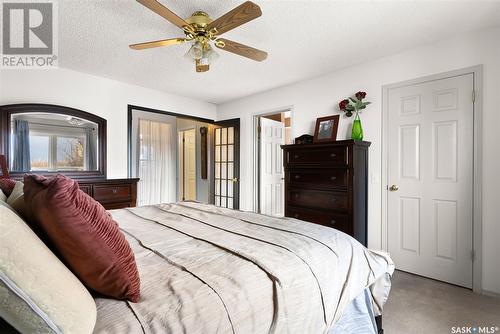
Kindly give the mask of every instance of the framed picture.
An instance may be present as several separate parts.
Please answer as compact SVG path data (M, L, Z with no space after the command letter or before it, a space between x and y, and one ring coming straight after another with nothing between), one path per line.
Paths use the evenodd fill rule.
M337 133L340 119L340 115L336 115L332 116L322 117L316 120L316 124L314 138L314 143L336 141Z

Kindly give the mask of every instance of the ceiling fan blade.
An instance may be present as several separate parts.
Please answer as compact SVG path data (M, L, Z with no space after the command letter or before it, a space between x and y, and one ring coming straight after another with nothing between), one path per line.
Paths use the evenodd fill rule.
M246 2L230 11L209 24L206 29L209 31L216 29L216 35L220 35L241 25L259 17L263 14L259 6L250 1L246 1Z
M265 60L268 56L267 52L256 49L236 42L225 39L219 38L216 42L223 42L214 44L220 49L237 54L244 57L260 62Z
M129 47L135 50L140 50L159 47L174 45L183 43L187 40L183 38L172 38L174 39L169 39L153 41L135 44L130 45Z
M164 6L155 0L136 0L140 3L151 10L164 18L173 24L177 26L182 29L189 25L185 20L181 18Z

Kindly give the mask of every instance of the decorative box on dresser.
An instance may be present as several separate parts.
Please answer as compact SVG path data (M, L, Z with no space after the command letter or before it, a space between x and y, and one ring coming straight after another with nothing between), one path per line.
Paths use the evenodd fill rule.
M136 178L118 179L102 179L77 180L79 185L80 189L102 204L105 209L109 210L114 209L118 209L136 206L137 190L137 182L140 180Z
M283 145L285 177L285 216L299 219L338 229L352 236L365 246L367 245L368 165L368 148L371 143L363 141L344 140L330 143Z

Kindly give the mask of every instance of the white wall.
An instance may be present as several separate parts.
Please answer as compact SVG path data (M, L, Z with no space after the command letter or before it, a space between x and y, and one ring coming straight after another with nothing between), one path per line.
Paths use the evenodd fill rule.
M220 105L218 111L218 120L241 117L241 147L252 147L252 114L293 106L292 117L292 136L296 137L305 133L313 134L316 117L340 113L335 105L342 99L360 90L368 92L367 100L373 102L361 116L365 132L365 139L372 142L370 150L369 221L369 247L381 249L381 114L382 86L415 78L472 66L480 64L484 64L484 92L477 92L484 95L483 126L483 142L484 158L482 170L483 178L483 289L500 294L500 264L498 260L500 252L500 202L497 194L500 187L500 151L498 147L500 140L500 111L498 106L500 93L500 28L468 34L430 45L423 46L403 53L348 68L317 78L301 82ZM250 149L241 154L241 209L252 210L252 153ZM339 130L339 139L348 138L351 119L342 118Z
M75 71L60 68L51 70L0 70L0 105L20 103L41 103L61 105L83 110L100 116L107 120L107 135L108 139L107 148L107 173L109 178L127 177L127 104L134 105L211 119L216 119L216 106L213 104L124 83Z

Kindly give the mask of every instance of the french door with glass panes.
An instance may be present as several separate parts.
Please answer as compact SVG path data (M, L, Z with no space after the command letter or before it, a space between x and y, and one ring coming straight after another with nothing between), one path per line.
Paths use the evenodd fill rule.
M213 141L214 181L213 187L214 205L232 209L239 209L239 135L240 119L233 119L214 123Z

